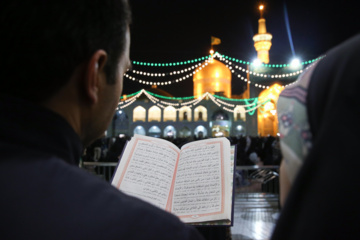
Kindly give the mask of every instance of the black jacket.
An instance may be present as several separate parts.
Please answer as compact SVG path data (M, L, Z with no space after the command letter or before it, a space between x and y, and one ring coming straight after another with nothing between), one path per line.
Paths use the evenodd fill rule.
M79 138L67 122L58 115L39 106L17 99L0 96L0 187L1 191L0 202L0 239L61 239L65 240L76 239L169 239L202 239L198 232L180 222L177 217L132 197L127 196L106 182L78 167L78 162L81 156L82 148Z

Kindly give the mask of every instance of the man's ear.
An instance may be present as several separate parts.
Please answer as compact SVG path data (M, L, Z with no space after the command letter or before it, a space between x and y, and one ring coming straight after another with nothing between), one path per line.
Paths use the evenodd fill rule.
M87 64L85 77L84 82L84 84L86 95L89 100L91 104L93 104L98 102L98 98L99 88L101 81L106 81L106 75L104 71L104 69L107 59L107 53L103 50L97 50L92 56L88 62Z

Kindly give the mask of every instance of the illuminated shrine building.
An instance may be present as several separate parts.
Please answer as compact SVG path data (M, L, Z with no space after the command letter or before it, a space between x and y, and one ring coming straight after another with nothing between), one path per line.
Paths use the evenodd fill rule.
M267 64L270 62L269 55L269 51L271 47L272 43L271 41L272 39L272 35L266 31L266 22L265 18L262 17L263 13L262 11L263 11L264 6L260 4L259 8L260 12L260 18L258 21L258 33L253 36L254 46L257 52L257 58L263 63Z
M196 68L200 71L197 71L193 76L194 95L197 99L205 93L208 92L212 94L222 95L228 98L231 98L231 72L226 65L219 61L215 59L210 59L207 66L202 69Z
M258 34L254 35L253 39L254 43L254 46L257 52L257 57L262 63L266 63L267 65L270 61L269 56L269 51L272 45L272 36L271 34L266 32L266 26L265 22L266 22L264 18L260 18L258 22L259 24L258 30Z
M196 68L193 75L193 88L194 102L208 92L210 94L199 102L186 105L184 99L173 99L171 95L157 87L155 83L152 88L147 89L147 95L143 94L133 102L123 103L127 107L122 107L116 114L111 125L108 129L108 136L118 136L122 134L129 136L139 134L157 137L169 137L173 138L184 137L203 137L236 136L244 135L257 136L277 135L278 129L276 106L279 95L285 85L294 82L302 70L302 64L296 68L288 65L279 69L275 64L268 64L270 60L269 53L271 46L272 35L266 31L265 19L261 16L259 20L258 32L253 38L258 59L268 66L258 66L247 63L242 69L247 81L247 88L239 97L231 94L232 81L244 81L238 78L239 74L234 73L234 68L230 69L222 62L226 62L222 58L218 60L210 57L207 62ZM251 111L248 106L252 98L254 104L265 103L260 107ZM245 67L248 72L244 73ZM225 105L220 106L219 102Z
M217 106L214 102L207 98L203 99L200 103L193 106L179 106L184 100L161 99L157 102L164 101L171 104L177 105L178 110L173 106L164 104L164 108L158 106L162 103L156 104L143 94L132 104L128 107L117 111L112 124L108 130L108 135L115 136L122 134L130 136L134 134L139 134L157 137L183 138L194 137L200 138L222 136L236 136L245 135L246 123L246 118L245 109L241 107L236 108L234 113L227 112ZM167 95L168 99L172 96L155 87L146 90L148 94L150 93L155 96L163 96Z

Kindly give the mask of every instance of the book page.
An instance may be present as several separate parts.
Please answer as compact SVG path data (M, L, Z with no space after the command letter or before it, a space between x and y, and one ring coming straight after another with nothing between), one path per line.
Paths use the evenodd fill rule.
M236 164L235 163L235 146L231 144L230 150L231 148L230 159L225 159L225 164L227 164L226 161L228 161L230 166L230 173L228 176L228 180L230 184L230 197L231 201L230 202L231 220L218 220L199 222L192 222L191 225L202 226L233 226L233 213L234 215L233 209L234 193L235 195L234 188L234 173Z
M230 197L230 188L229 177L225 177L230 171L230 167L226 159L230 159L230 142L225 138L215 138L206 140L198 141L187 144L182 147L181 153L177 169L172 204L172 212L185 222L197 222L224 219L231 219L231 214Z
M175 145L168 141L139 135L135 135L128 144L124 152L112 182L114 186L129 195L139 198L163 209L165 209L168 202L170 190L173 180L174 174L180 151Z

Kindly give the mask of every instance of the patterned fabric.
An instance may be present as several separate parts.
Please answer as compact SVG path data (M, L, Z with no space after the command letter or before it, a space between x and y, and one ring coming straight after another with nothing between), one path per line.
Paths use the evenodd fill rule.
M285 164L285 168L290 181L293 182L297 173L309 151L312 144L312 139L307 115L306 102L307 90L310 78L317 61L314 65L300 76L297 82L289 86L282 91L278 100L277 107L279 126L281 151L283 155L283 160Z
M270 240L319 240L360 239L360 197L359 192L360 186L359 171L360 167L359 154L359 144L360 128L359 124L360 114L359 108L360 102L359 94L360 84L359 59L360 51L360 33L325 52L326 56L319 61L311 74L311 78L307 92L306 102L308 118L312 135L312 146L301 167L292 185Z

